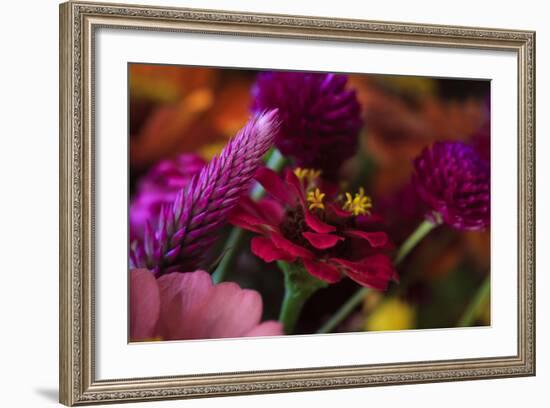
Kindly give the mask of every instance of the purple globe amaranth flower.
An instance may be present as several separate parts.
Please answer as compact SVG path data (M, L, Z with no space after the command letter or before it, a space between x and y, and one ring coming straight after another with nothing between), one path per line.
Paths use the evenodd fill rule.
M130 228L130 241L143 236L148 221L152 226L156 227L162 206L170 204L175 200L178 194L207 163L200 156L190 153L184 153L172 159L167 159L160 162L154 166L142 177L138 183L136 193L131 203L129 212Z
M257 111L278 108L281 121L281 127L275 141L276 146L283 154L293 158L297 166L322 170L324 178L335 179L343 162L355 154L358 144L358 134L363 124L360 105L354 91L346 89L347 76L334 74L290 72L264 72L259 74L252 91L253 97L252 110Z
M433 218L440 216L443 222L459 230L482 230L490 225L490 168L489 163L480 157L473 147L460 142L437 142L430 148L426 148L414 162L415 171L413 181L420 198L436 213L429 216Z
M157 228L153 229L148 223L143 239L132 243L130 258L131 268L147 268L158 276L167 273L175 271L185 272L195 270L202 260L205 253L217 237L217 232L227 221L228 216L238 202L240 196L249 190L256 171L262 164L262 158L272 145L279 124L276 109L253 117L225 147L222 152L196 174L185 189L180 190L173 202L162 209L160 213Z

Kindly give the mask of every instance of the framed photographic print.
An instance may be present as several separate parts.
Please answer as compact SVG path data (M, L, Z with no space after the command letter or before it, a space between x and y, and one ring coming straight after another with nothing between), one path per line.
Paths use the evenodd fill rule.
M307 390L535 375L535 158L534 32L141 6L70 2L60 5L60 400L67 405Z

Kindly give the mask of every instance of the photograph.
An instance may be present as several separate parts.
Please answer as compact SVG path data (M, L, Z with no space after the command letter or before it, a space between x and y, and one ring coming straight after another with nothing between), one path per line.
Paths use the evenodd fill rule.
M173 65L128 62L128 342L137 342L438 329L491 325L491 80L336 72L318 72Z
M59 5L59 401L68 405L167 400L407 385L534 376L536 372L535 227L535 31L522 24L467 22L407 20L392 12L375 20L376 13L345 16L186 8L163 5L97 4L75 0Z

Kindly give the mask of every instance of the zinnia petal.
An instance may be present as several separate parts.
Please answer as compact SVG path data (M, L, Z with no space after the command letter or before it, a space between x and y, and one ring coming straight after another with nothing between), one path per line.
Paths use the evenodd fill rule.
M257 217L256 215L245 212L242 208L238 208L233 211L229 218L229 223L240 228L250 231L258 233L263 233L263 226L265 221Z
M221 338L240 337L244 336L255 328L260 322L263 306L261 297L257 291L246 289L241 289L236 283L230 282L224 282L215 286L208 297L207 303L208 305L201 314L202 325L207 328L204 338Z
M389 281L397 276L390 258L386 255L382 254L378 254L366 257L359 261L353 261L337 258L331 258L331 260L345 267L344 273L362 286L370 287L379 290L385 290Z
M353 216L354 215L350 212L344 210L338 206L332 203L328 203L327 206L327 210L331 211L333 213L339 218L349 218Z
M130 274L130 341L137 341L151 339L157 336L156 330L160 312L160 302L159 291L157 283L153 273L145 269L131 269Z
M336 227L325 223L312 213L309 211L305 211L305 219L308 226L316 232L321 233L327 233L336 231Z
M312 246L318 249L326 249L334 247L338 242L344 240L344 238L336 235L330 234L320 233L306 232L301 233L308 241Z
M202 271L186 273L174 272L162 276L158 280L161 298L161 317L160 322L162 337L167 340L206 338L203 328L203 324L201 315L201 311L207 307L205 303L209 293L213 285L209 273Z
M325 262L320 262L313 260L302 259L304 266L309 273L314 276L320 279L329 283L334 283L339 281L342 276L340 272L336 267Z
M367 240L372 247L381 247L387 244L389 240L388 235L384 232L369 232L357 230L348 230L344 233L349 236L362 239Z
M299 199L303 206L306 201L303 188L300 181L291 169L286 169L285 174L285 180L288 186Z
M257 256L266 262L271 262L279 260L290 262L295 262L296 256L289 253L276 247L271 240L262 236L257 236L252 239L251 244L251 251Z
M270 169L266 167L261 167L256 173L255 178L264 188L269 194L284 204L294 205L295 197L287 187L282 181L277 173Z
M314 256L312 252L301 246L295 244L278 233L271 233L270 237L277 248L278 248L294 256L308 259L312 259Z
M258 292L246 289L241 289L237 284L229 282L213 285L210 275L203 271L197 271L186 273L175 272L165 275L158 279L161 301L161 337L168 340L242 337L254 332L258 327L263 309L262 300Z

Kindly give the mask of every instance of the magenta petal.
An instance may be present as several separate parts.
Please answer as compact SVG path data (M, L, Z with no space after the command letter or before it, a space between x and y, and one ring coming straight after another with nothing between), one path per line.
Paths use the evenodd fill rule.
M267 198L265 198L255 204L259 212L261 212L265 219L269 221L273 225L279 225L284 216L285 209L278 201Z
M302 234L308 241L312 246L318 249L326 249L334 247L338 242L344 240L344 238L336 235L330 234L317 233L309 232L303 232Z
M362 239L367 240L372 247L379 247L383 246L387 244L389 239L387 234L384 232L369 232L357 230L348 230L344 233L349 236Z
M276 336L283 335L283 328L281 323L276 321L267 321L260 324L247 333L246 334L247 337L266 336Z
M257 236L252 239L251 244L251 251L257 256L266 262L272 262L277 260L281 260L289 262L293 262L296 258L296 257L278 248L274 245L270 239L261 236Z
M338 217L343 218L349 218L353 216L354 215L350 212L344 210L338 206L334 204L330 203L327 204L327 209L332 212Z
M293 243L278 233L273 232L270 237L276 247L296 257L298 257L310 259L314 257L313 253L303 247Z
M334 266L324 262L320 262L313 260L302 259L304 266L309 273L314 276L320 279L329 283L333 283L338 282L341 278L341 274L338 269Z
M336 231L336 227L325 223L316 216L307 210L305 213L305 219L308 226L316 232L321 233L327 233Z
M332 258L333 261L341 265L345 268L345 274L358 283L363 286L370 287L379 290L385 290L390 280L395 280L396 273L391 260L388 256L381 254L377 254L365 258L359 261L350 261L338 258Z
M229 217L229 222L233 225L252 232L260 233L264 232L262 227L265 221L252 214L245 212L240 208L236 208Z
M302 184L298 178L291 169L286 169L285 174L285 180L290 189L291 189L300 200L300 201L305 206L305 197L304 190Z
M266 167L261 167L256 173L255 177L258 182L263 186L266 191L279 201L284 204L293 204L293 196L285 185L282 181L278 174L272 170Z
M349 269L346 274L349 278L353 280L363 287L368 287L380 291L386 291L389 281L387 279L381 278L374 276L369 276L358 273L357 274L355 270Z
M156 330L160 312L160 301L158 285L153 273L145 269L132 269L130 273L130 341L137 341L151 339L157 336Z

